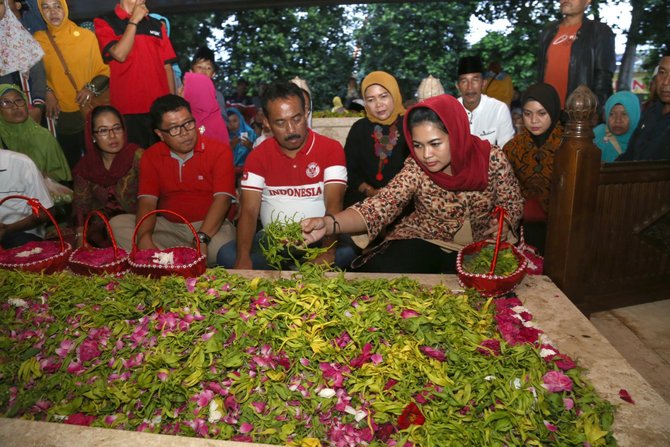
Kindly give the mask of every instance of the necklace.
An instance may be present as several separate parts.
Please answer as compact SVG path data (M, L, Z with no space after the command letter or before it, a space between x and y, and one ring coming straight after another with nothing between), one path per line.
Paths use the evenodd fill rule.
M379 159L378 170L376 177L377 181L382 181L384 177L382 173L383 165L388 164L388 159L392 154L394 148L398 141L398 137L399 135L396 121L390 126L388 135L384 135L383 132L382 126L378 125L375 126L372 136L375 142L374 146L375 154Z

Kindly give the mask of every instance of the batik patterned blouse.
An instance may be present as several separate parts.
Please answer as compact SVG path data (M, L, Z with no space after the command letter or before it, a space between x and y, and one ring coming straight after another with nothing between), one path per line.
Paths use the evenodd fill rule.
M511 140L504 146L504 152L511 164L514 172L519 181L522 194L525 199L532 199L538 201L546 214L549 204L551 180L555 153L561 144L563 136L563 128L559 123L541 147L537 147L533 141L529 132L525 129Z
M85 179L79 175L74 175L74 190L73 207L78 226L82 226L88 214L94 210L99 210L109 218L118 214L127 213L133 214L136 210L138 185L139 162L144 149L138 148L135 153L132 168L113 186L105 187Z
M452 242L456 233L460 230L466 219L470 221L474 240L486 239L485 233L497 218L492 215L496 206L501 206L507 211L510 228L516 228L523 212L523 201L517 180L507 159L500 148L492 145L488 171L489 181L485 191L449 191L442 188L431 180L412 157L408 157L402 169L378 194L350 207L360 213L366 222L368 239L372 240L389 224L395 221L407 204L413 201L414 211L400 220L386 236L386 240L415 239L436 240L446 242Z

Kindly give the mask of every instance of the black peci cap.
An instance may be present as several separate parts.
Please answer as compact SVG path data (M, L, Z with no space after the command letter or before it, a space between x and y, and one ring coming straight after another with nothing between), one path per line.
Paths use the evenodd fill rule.
M484 73L484 67L480 57L478 56L466 56L459 59L458 70L457 76L470 73Z

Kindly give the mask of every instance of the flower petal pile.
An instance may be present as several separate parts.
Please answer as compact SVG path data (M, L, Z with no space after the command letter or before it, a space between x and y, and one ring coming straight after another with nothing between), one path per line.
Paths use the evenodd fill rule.
M159 281L137 276L84 278L71 274L43 275L9 272L0 281L0 416L139 431L286 445L394 445L398 446L461 445L612 445L613 406L596 395L572 360L557 350L532 323L532 317L517 298L490 300L473 293L455 294L441 286L427 287L407 278L347 281L343 276L324 277L320 272L302 273L286 279L246 279L215 268L200 278L165 277Z

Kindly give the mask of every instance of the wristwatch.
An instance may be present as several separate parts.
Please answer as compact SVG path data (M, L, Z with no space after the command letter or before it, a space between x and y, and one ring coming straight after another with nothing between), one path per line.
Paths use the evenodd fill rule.
M207 244L211 241L211 237L205 233L200 231L199 231L196 233L200 243Z

